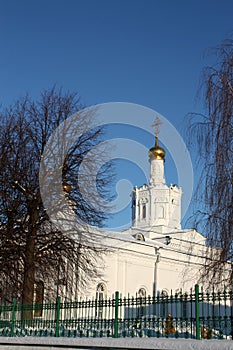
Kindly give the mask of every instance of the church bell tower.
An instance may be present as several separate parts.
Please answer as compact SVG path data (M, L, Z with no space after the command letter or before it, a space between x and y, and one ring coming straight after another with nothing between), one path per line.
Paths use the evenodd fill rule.
M156 117L155 128L155 145L149 150L150 172L150 176L149 185L144 185L139 188L135 187L132 193L132 227L140 228L156 227L157 231L166 233L172 229L181 229L181 200L182 190L176 185L172 185L168 186L166 183L164 174L165 150L159 146L159 119Z

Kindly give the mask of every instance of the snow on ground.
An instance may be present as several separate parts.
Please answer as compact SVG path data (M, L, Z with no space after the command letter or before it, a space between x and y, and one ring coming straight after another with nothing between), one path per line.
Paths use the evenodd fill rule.
M5 337L0 337L0 349L5 350L44 350L50 349L57 350L61 350L63 345L66 350L73 349L76 347L83 348L82 347L99 347L109 349L109 348L124 349L142 349L165 350L233 350L233 341L227 340L207 340L173 339L142 338L121 338L117 339L109 338L65 338L33 337L15 337L11 338Z

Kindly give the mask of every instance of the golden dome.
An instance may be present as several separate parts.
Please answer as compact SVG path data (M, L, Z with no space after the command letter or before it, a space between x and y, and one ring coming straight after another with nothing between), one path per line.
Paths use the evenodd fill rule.
M65 183L63 185L63 189L66 193L70 193L72 189L72 188L69 184Z
M164 149L158 145L158 139L156 136L156 141L155 146L150 149L149 152L149 157L152 158L164 160L165 158L166 153Z

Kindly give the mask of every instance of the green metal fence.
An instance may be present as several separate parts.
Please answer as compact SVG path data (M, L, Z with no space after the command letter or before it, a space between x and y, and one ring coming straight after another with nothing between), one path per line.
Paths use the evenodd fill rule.
M232 339L233 327L233 296L232 291L205 292L196 285L194 290L189 293L181 293L159 294L155 296L147 296L143 297L135 296L122 297L117 291L113 298L104 299L80 300L73 302L61 302L60 298L54 303L49 303L25 305L18 304L14 301L12 305L0 305L0 336L37 336L70 337L157 337L221 339Z

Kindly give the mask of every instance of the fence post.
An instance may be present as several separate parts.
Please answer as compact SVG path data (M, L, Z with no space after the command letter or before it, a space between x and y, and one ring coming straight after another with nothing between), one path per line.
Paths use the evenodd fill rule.
M56 324L55 337L59 337L59 327L60 311L60 298L58 295L56 305Z
M195 286L195 310L196 326L196 339L200 340L201 339L200 334L200 317L199 300L199 286L197 283Z
M118 311L119 305L119 293L117 290L115 293L115 309L114 318L115 316L114 321L114 338L118 338L118 313L119 309Z
M13 337L14 335L15 318L16 312L17 302L15 298L13 301L12 311L11 318L11 324L10 337Z

